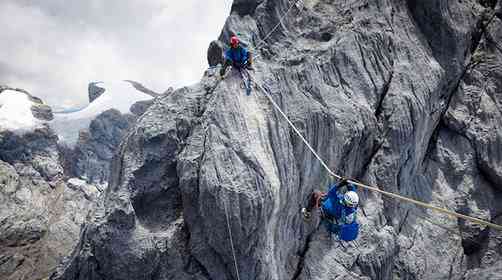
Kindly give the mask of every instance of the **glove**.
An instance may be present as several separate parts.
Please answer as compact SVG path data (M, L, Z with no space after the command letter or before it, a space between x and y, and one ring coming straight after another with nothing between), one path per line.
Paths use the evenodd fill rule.
M220 70L220 76L224 76L226 71L226 68L224 67L223 66Z
M348 184L348 179L344 177L341 177L340 180L341 180L339 184L339 187L344 186Z

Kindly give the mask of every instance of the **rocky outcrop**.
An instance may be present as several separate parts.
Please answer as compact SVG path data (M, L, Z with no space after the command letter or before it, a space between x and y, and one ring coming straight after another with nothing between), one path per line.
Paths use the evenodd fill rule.
M73 170L72 175L83 179L89 183L100 185L106 185L109 179L110 167L111 162L119 145L130 125L134 123L137 118L129 114L123 114L113 108L100 114L91 122L88 130L82 130L72 155L73 161Z
M38 119L46 121L51 121L54 117L52 112L52 108L50 106L43 104L39 104L32 106L32 108L31 108L33 116Z
M223 56L223 45L220 41L216 40L211 42L208 48L207 54L207 58L209 66L212 67L216 66L219 64L223 64L224 61Z
M275 30L255 52L260 54L253 78L261 87L253 86L252 96L245 96L240 75L234 70L221 82L216 69L209 69L199 84L178 90L157 100L127 134L112 165L110 182L105 201L97 210L101 214L84 227L79 246L51 279L238 279L283 279L500 279L500 232L362 191L362 204L358 215L362 228L359 241L346 244L335 241L315 222L305 223L298 212L311 191L333 181L265 97L262 88L275 100L335 172L416 199L499 223L501 215L500 172L500 101L500 61L502 54L499 44L502 24L493 9L497 1L341 1L307 0L289 10L290 1L270 1L240 0L235 2L220 39L224 41L233 32L256 47L265 35ZM290 10L286 19L278 18Z
M455 192L455 207L457 211L496 222L500 225L502 213L502 152L499 148L502 142L502 80L502 49L499 44L502 40L502 20L492 13L487 13L483 19L483 27L476 43L470 63L466 67L465 72L449 102L449 106L438 130L435 149L430 164L441 176ZM486 227L460 221L459 225L462 232L462 243L469 270L464 279L496 279L501 277L502 245L502 233Z
M145 101L140 101L133 104L130 109L131 113L137 116L140 116L144 114L153 103L155 101L151 100L147 100Z
M149 95L153 97L157 97L162 95L152 90L147 88L142 84L136 81L128 80L124 80L124 81L129 83L137 90L144 93Z
M90 186L84 185L77 187L68 188L63 177L63 169L59 162L59 154L56 143L57 137L49 128L43 127L25 133L21 135L5 130L0 133L0 278L8 280L27 279L43 279L52 274L56 266L62 259L70 254L78 243L80 228L88 212L97 200L98 194L88 195Z
M89 103L91 103L103 94L106 90L107 89L98 86L98 84L99 84L103 82L92 82L88 84L88 91Z

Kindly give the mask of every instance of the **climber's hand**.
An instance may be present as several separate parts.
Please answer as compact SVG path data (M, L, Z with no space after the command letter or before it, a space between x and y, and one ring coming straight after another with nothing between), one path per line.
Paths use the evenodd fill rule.
M345 177L341 177L340 180L339 187L344 186L348 184L348 179Z

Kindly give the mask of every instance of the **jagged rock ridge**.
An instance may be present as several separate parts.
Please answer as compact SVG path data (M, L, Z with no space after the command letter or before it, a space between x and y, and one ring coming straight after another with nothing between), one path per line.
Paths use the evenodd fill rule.
M71 157L72 164L71 168L72 172L72 176L85 179L87 182L99 185L106 185L108 182L111 162L119 145L127 131L136 120L136 116L128 114L122 114L117 110L111 109L102 113L92 120L88 129L80 131L79 138L74 148Z
M78 243L80 228L88 212L98 200L99 191L91 185L82 184L77 187L68 186L64 177L57 144L57 136L46 126L27 131L21 134L6 130L0 132L0 278L8 280L21 279L41 279L49 277L64 257L69 255Z
M55 130L59 137L60 141L72 146L77 142L80 131L88 128L92 120L96 118L99 114L111 109L115 109L119 111L123 114L131 114L131 108L136 102L152 100L153 96L151 94L140 91L127 81L112 81L104 83L101 82L89 84L89 93L93 92L97 94L92 99L90 95L91 102L83 108L77 111L65 112L55 114L55 118L50 125ZM97 84L101 85L98 88Z
M123 114L114 108L99 114L91 123L89 129L81 131L81 138L75 147L70 147L58 142L58 137L48 124L52 117L52 110L41 99L34 97L25 90L4 86L0 86L0 126L0 279L45 279L52 274L59 263L70 254L78 243L81 226L86 219L91 219L100 214L95 212L95 205L101 203L110 171L110 163L123 136L129 127L154 101L141 102L133 112L137 115ZM23 120L15 120L18 115Z
M226 222L227 210L241 279L500 279L502 271L501 233L482 226L455 220L364 191L359 219L363 226L359 242L342 246L328 237L323 229L302 221L298 209L313 188L324 188L330 180L325 172L255 86L250 97L245 96L239 75L233 71L221 82L211 68L198 85L178 90L153 104L128 133L113 164L109 188L104 203L96 211L102 214L83 229L79 247L51 278L56 279L236 279ZM281 25L257 52L262 56L255 64L254 79L266 88L308 140L336 172L394 192L502 224L502 195L499 184L502 170L501 133L501 58L502 25L499 1L346 1L310 0L297 7L283 20L279 18L289 7L289 1L262 1L240 0L235 3L220 40L235 32L253 46L281 20Z

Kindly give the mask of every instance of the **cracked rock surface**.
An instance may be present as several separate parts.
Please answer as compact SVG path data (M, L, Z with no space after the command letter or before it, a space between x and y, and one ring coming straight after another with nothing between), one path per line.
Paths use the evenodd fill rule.
M158 98L131 128L121 143L112 167L106 195L82 230L78 246L51 279L237 279L236 266L242 279L502 279L501 232L362 191L362 202L358 216L362 229L358 242L340 243L315 222L305 223L298 212L312 189L324 189L332 180L265 97L263 89L276 101L313 147L335 172L428 203L502 224L502 129L502 26L499 1L424 1L356 0L350 1L304 0L302 5L295 5L286 18L279 20L291 4L285 0L236 0L220 37L223 42L234 32L251 46L258 46L253 78L261 87L254 85L252 95L247 97L239 74L232 70L223 81L219 79L217 68L208 70L199 83ZM280 22L279 26L263 44L259 41ZM235 264L230 242L230 231L235 249Z
M99 196L99 192L92 186L85 184L69 187L63 177L63 168L60 162L59 153L57 145L57 137L47 126L20 135L7 130L0 132L0 279L10 280L25 279L43 279L49 277L61 261L73 251L79 240L80 228L84 221L88 211L92 209Z
M121 141L129 128L136 120L136 116L129 114L122 114L119 110L111 109L100 114L90 122L89 129L81 130L79 134L79 138L73 149L71 156L71 175L85 179L88 183L105 186L108 182L110 174L110 164Z

